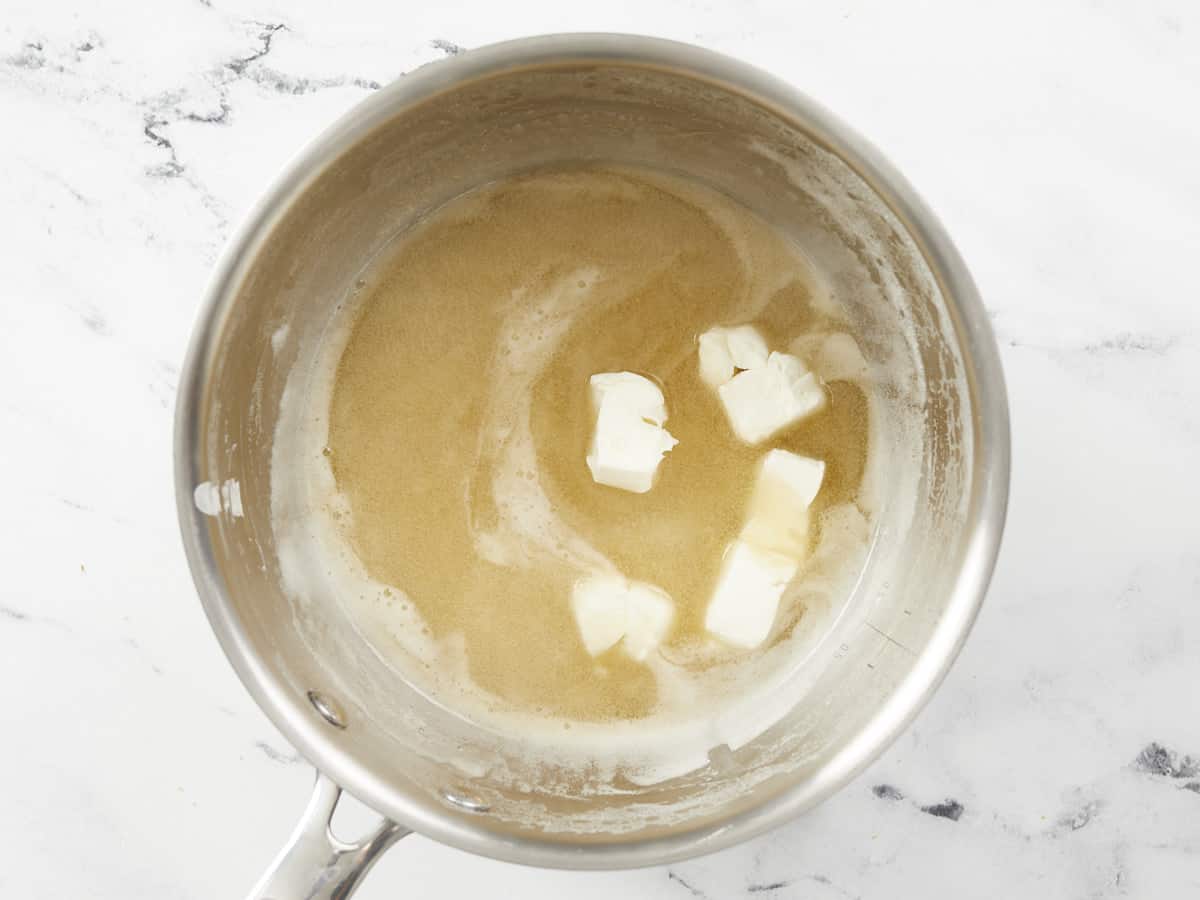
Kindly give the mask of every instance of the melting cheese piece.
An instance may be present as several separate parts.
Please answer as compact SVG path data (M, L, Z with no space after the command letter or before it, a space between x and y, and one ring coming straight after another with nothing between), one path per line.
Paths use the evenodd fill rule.
M734 432L744 443L757 444L822 408L826 400L821 382L798 357L786 353L770 352L761 334L751 325L712 328L699 337L699 375L705 383L716 389Z
M731 645L746 649L756 647L767 638L774 623L780 599L787 586L798 570L799 562L794 558L759 548L740 539L731 544L726 554L717 586L706 612L705 627Z
M586 650L591 656L597 656L609 649L624 637L627 620L626 586L624 577L615 576L597 576L577 583L573 589L571 602L577 625Z
M809 509L823 482L826 463L780 449L774 449L765 454L760 463L754 490L750 500L747 520L741 535L742 539L761 548L785 554L802 561L808 552Z
M623 648L635 660L642 661L661 644L669 631L674 618L674 606L670 596L660 589L648 584L633 582L627 598L627 622Z
M733 645L745 649L756 647L768 637L776 617L780 600L787 585L795 576L808 551L809 508L822 485L825 463L776 448L765 454L761 462L749 506L747 521L739 537L727 551L717 585L707 610L705 623L707 630Z
M822 408L826 400L825 393L816 375L808 371L800 359L789 354L772 352L763 366L742 371L717 389L731 427L744 443L758 444Z
M577 582L572 593L572 607L584 646L591 656L599 656L624 638L624 651L635 660L642 661L662 642L669 630L674 617L674 605L669 595L653 585L629 580L618 574L592 576Z
M589 382L593 408L596 412L596 424L586 461L595 482L636 493L650 491L662 456L678 443L663 427L668 417L662 391L648 378L629 372L593 374Z
M736 370L747 370L765 365L769 355L767 343L751 324L732 327L719 327L711 329L699 337L700 377L711 387L718 388L734 377Z

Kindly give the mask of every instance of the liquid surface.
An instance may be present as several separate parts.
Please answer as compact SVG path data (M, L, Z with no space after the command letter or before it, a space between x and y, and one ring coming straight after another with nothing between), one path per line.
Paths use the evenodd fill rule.
M323 508L372 582L384 589L355 599L353 612L379 654L449 708L468 693L489 709L588 724L708 714L696 701L736 700L740 677L759 678L766 655L786 669L790 632L806 616L831 614L838 601L813 590L851 581L866 543L869 507L860 494L871 430L867 388L852 363L853 342L803 256L767 224L722 195L662 174L620 169L586 169L533 174L488 187L453 201L405 233L375 264L345 312L349 322L327 351L326 409L313 410L327 430L320 457L304 464L329 467L337 499ZM758 461L773 446L825 460L827 476L814 506L814 558L785 597L771 641L750 653L731 651L704 631L703 618L726 547L741 528ZM738 443L712 390L698 376L696 338L713 325L755 323L773 349L797 351L826 381L830 402L824 411L756 448ZM593 423L587 379L607 371L633 371L656 380L666 396L669 431L680 443L664 458L653 490L641 496L594 483L584 461ZM568 600L579 577L612 569L667 590L676 604L675 624L664 645L643 665L616 647L594 660L583 648Z

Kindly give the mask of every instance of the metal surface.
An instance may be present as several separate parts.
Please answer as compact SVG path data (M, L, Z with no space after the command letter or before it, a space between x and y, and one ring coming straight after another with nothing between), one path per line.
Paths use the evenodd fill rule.
M460 849L525 864L574 868L615 868L658 864L720 849L766 831L826 798L871 762L913 718L945 675L975 619L998 552L1008 492L1009 426L1002 371L987 317L963 262L936 220L900 175L864 140L796 90L744 64L688 45L617 35L565 35L526 39L469 52L409 74L355 108L296 159L245 222L217 267L181 376L176 423L176 500L189 564L212 628L247 689L284 734L319 770L395 821ZM703 178L812 241L814 255L830 242L804 224L850 196L861 227L875 229L879 252L860 253L862 292L847 287L878 342L867 355L896 352L880 309L906 305L896 322L918 323L911 344L912 383L929 384L929 395L913 415L924 456L892 479L907 492L891 496L868 569L850 610L829 634L813 694L779 726L779 741L740 749L732 762L628 802L628 825L606 831L607 811L592 799L513 792L481 775L469 783L442 761L440 739L448 748L485 742L425 706L374 664L335 611L314 604L299 611L280 591L269 512L269 447L287 370L304 338L319 334L337 297L370 255L418 213L474 184L531 166L584 158L666 166ZM245 517L205 516L192 503L196 485L238 478ZM336 729L308 698L315 684L343 709ZM787 156L787 165L768 163L750 151L764 144ZM850 226L837 233L847 248L863 244ZM281 352L271 351L282 322L288 328Z
M359 882L386 849L411 832L390 821L385 821L372 833L353 843L341 841L333 835L330 824L342 791L324 775L318 774L312 797L288 843L249 894L247 900L344 900L352 895Z

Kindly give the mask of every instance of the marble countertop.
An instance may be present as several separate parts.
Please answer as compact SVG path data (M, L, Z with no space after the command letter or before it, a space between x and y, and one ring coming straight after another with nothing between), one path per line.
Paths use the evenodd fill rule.
M171 418L180 361L207 276L229 231L284 162L311 137L379 85L460 49L534 32L628 30L687 40L747 59L795 83L867 135L907 174L954 235L981 288L1001 343L1013 414L1014 462L1009 525L991 593L969 643L943 687L910 730L853 784L805 818L734 850L671 867L618 873L554 873L484 861L413 836L395 847L367 880L358 897L701 898L1197 897L1200 893L1200 296L1200 9L1185 0L976 3L839 0L802 9L794 3L641 2L594 9L555 3L179 0L156 3L7 0L0 32L0 469L7 479L0 514L0 798L0 896L16 898L241 897L284 840L307 798L313 774L259 712L226 663L197 603L178 538L172 494Z

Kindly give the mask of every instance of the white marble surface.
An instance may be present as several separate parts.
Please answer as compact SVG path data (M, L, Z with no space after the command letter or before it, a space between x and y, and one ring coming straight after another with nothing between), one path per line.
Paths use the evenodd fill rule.
M411 837L386 856L358 896L592 898L1197 897L1200 892L1200 342L1200 12L1191 2L872 2L788 3L642 2L585 9L577 4L248 0L166 0L154 3L5 0L0 22L0 461L5 483L0 515L0 896L15 898L240 897L287 834L308 793L311 774L253 704L222 657L196 601L179 543L172 500L170 423L179 362L209 268L236 221L290 154L373 88L459 47L554 30L627 30L675 37L735 54L787 78L830 106L885 150L939 213L975 272L1001 341L1013 408L1014 474L1009 529L991 594L969 644L943 688L912 728L861 778L808 817L750 844L684 865L624 873L552 873L493 863Z

